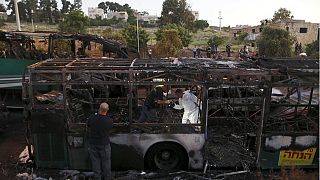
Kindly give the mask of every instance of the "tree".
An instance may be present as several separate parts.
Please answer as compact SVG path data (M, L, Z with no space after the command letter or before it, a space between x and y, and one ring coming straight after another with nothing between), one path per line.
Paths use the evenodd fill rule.
M6 8L5 7L3 4L0 4L0 12L6 12Z
M125 39L122 33L116 31L111 28L108 28L102 32L102 36L107 39L111 39L116 40L121 42L125 42Z
M293 19L293 16L291 15L291 11L288 10L284 8L280 8L279 10L274 13L272 20L272 22L278 22L280 21Z
M89 18L86 16L85 16L83 12L79 10L74 10L72 11L64 17L64 19L59 25L59 30L64 32L73 33L85 33L88 25L89 25Z
M177 30L179 35L179 37L182 43L183 47L188 47L192 40L192 36L190 32L186 29L181 26L179 26L175 24L168 24L159 28L157 32L155 33L157 42L158 41L160 41L162 37L162 32L165 30L171 30L169 29Z
M81 10L82 4L82 0L74 0L74 3L72 7L72 10Z
M241 42L243 42L248 35L248 32L241 32L238 37L238 41Z
M161 15L160 19L160 23L161 25L172 24L176 24L183 27L191 30L193 25L194 18L195 18L191 11L188 9L190 9L188 4L187 4L186 0L165 0L163 3Z
M161 37L160 41L157 42L156 47L157 52L156 53L161 57L169 57L176 56L177 52L182 48L182 42L180 38L179 39L179 34L178 30L174 29L168 29L170 30L165 30L161 32Z
M31 18L36 19L38 19L37 8L38 10L38 0L24 0L24 1L26 5L26 13L27 17L26 17L28 21L31 21Z
M127 43L129 47L132 47L137 48L137 30L136 26L134 26L130 25L122 31L122 34ZM144 48L147 47L147 43L149 40L149 36L146 31L139 27L139 46L140 48Z
M224 38L216 35L213 35L212 38L209 39L207 43L208 45L208 46L212 47L214 45L218 46L217 47L221 45L225 42Z
M27 19L26 7L25 0L21 1L20 1L16 4L18 4L20 20L22 21L26 21ZM15 20L15 10L13 0L6 0L6 2L10 2L7 5L7 10L11 11L10 15L8 16L9 18L9 20Z
M259 55L264 55L268 57L287 57L291 56L291 48L293 44L293 40L290 36L288 31L280 29L276 29L268 27L267 27L265 28L264 28L257 42L259 50Z
M209 25L207 21L205 20L196 20L195 22L194 20L193 26L195 31L199 30L199 29L203 30L208 27L209 27Z
M41 21L50 23L51 24L57 20L55 19L59 19L59 16L57 6L57 1L55 0L41 0L39 1L40 7L39 5L40 9Z
M317 40L311 43L306 45L306 51L307 55L313 58L320 58L319 55L319 40Z
M69 2L71 1L65 0L61 0L62 5L61 12L62 14L66 14L67 13L71 10L71 5L73 5Z

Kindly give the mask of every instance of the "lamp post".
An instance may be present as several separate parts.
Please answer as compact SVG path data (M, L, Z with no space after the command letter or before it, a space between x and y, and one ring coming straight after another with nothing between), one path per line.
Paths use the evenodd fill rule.
M14 0L14 4L16 17L17 31L21 31L20 20L19 16L19 12L18 7L17 0Z
M136 26L137 30L137 50L139 54L140 52L140 48L139 35L139 22L138 24L139 18L139 13L137 16Z
M33 19L34 12L32 8L31 10L31 19L32 31L35 32L35 29Z

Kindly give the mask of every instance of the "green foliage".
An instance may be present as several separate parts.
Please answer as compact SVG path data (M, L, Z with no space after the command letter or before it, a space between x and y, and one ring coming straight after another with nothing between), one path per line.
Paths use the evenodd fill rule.
M257 42L258 43L259 53L260 55L264 55L268 57L287 57L291 56L291 48L293 44L293 41L289 34L286 30L270 28L271 27L267 27L265 28L264 28Z
M108 26L115 25L121 22L121 20L117 20L116 18L109 19L105 19L98 18L94 19L89 19L90 21L90 26Z
M0 12L6 12L6 8L5 7L3 4L0 4Z
M102 32L102 35L104 38L111 39L123 42L125 42L125 38L124 38L122 33L116 31L111 28L108 28Z
M311 43L306 45L306 51L307 55L313 58L319 58L319 40L317 40Z
M167 24L167 25L160 27L158 31L155 33L156 37L156 40L159 41L161 40L162 36L164 30L177 30L179 35L179 37L182 43L183 47L186 47L191 43L192 39L192 35L188 29L182 27L175 24Z
M210 47L214 45L219 46L225 43L225 39L222 37L215 35L213 35L212 38L209 39L207 43Z
M67 13L71 10L72 4L71 5L70 1L65 0L61 0L62 5L61 12L63 14Z
M81 10L82 4L82 0L74 0L74 3L72 7L73 10Z
M167 29L169 30L164 30L161 32L161 36L160 41L157 42L156 47L157 52L158 56L163 57L169 57L176 56L177 52L182 48L182 42L179 36L179 34L178 30L174 29Z
M132 47L137 48L137 30L136 26L134 26L130 25L122 31L122 35L123 37L126 41L129 47ZM139 44L140 48L144 48L147 47L147 43L149 40L149 36L147 32L141 28L139 26Z
M277 22L279 21L292 19L294 17L291 15L291 11L290 11L285 8L280 8L279 10L274 13L273 17L272 22Z
M195 22L194 20L193 26L195 31L200 30L198 29L203 30L208 27L209 27L209 25L207 21L205 20L196 20Z
M185 28L192 30L193 28L193 24L194 18L195 18L190 10L190 8L186 1L187 0L165 0L163 3L161 15L160 19L160 23L161 25L172 24L176 24Z
M239 42L244 42L245 38L249 35L248 34L247 32L241 32L237 38Z
M64 17L64 19L59 25L59 30L63 32L72 33L85 33L89 24L89 18L86 16L85 16L83 12L78 10L74 10L72 11Z

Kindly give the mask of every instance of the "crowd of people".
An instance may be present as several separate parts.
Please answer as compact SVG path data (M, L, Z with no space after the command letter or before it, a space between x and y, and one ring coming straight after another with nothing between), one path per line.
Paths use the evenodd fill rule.
M256 56L257 54L256 52L252 51L252 52L250 51L248 46L246 45L245 44L242 48L241 47L237 53L234 53L232 50L232 46L231 44L227 44L224 51L218 51L218 46L214 44L211 46L206 47L206 49L198 47L196 47L192 48L193 56L195 58L205 58L222 59L223 56L225 56L229 58L232 57L239 58L243 60L245 60L251 57L252 56ZM203 57L202 52L206 52L206 56L204 56ZM237 54L237 56L234 55Z

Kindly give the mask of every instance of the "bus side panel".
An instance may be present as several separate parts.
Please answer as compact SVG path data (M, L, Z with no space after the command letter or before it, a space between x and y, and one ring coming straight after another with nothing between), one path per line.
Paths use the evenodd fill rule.
M318 145L319 138L318 134L314 133L280 133L276 134L265 134L262 139L262 143L258 162L258 166L264 169L275 169L283 167L296 166L307 168L318 168L319 164L318 157Z
M144 158L149 148L153 145L157 143L174 142L181 145L186 151L189 157L189 169L199 169L203 168L204 159L203 156L203 150L205 142L204 134L119 134L111 136L112 148L112 152L113 152L112 156L113 160L112 165L122 166L118 168L125 169L129 169L127 168L136 169L144 166ZM131 166L129 167L123 167L125 166ZM129 163L122 163L127 162Z

